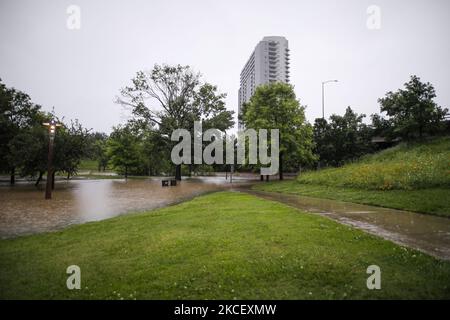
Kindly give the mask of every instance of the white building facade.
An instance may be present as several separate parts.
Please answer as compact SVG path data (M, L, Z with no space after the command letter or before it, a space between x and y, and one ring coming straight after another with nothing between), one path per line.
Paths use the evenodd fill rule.
M238 108L238 113L241 114L241 108L244 103L248 102L255 91L257 86L273 82L282 82L289 83L289 73L290 61L288 43L286 37L276 36L263 37L263 40L259 42L241 72L240 77L240 82ZM242 123L239 123L239 129L243 129Z

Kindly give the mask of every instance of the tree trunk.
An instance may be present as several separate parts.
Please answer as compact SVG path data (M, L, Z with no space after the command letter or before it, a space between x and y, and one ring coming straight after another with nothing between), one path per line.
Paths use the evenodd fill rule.
M41 171L40 170L38 178L35 184L35 186L38 186L41 180L42 180L43 172Z
M15 184L15 168L13 168L15 167L11 168L10 175L10 184L13 185Z
M70 178L70 172L68 172L67 175L67 180L71 179Z
M270 181L269 180L269 175L266 175L266 182Z
M264 176L262 175L260 175L260 181L264 181Z
M52 187L51 185L53 191L55 188L55 172L57 171L53 170L52 175Z
M282 158L283 154L284 153L280 152L279 157L279 180L283 180L283 162Z
M181 181L181 163L180 165L176 165L175 172L175 179L179 181Z

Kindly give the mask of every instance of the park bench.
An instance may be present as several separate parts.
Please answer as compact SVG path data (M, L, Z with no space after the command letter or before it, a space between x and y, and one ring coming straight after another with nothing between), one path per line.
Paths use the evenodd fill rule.
M177 184L177 180L175 179L166 179L162 180L162 187L168 187L170 182L170 186L176 186Z

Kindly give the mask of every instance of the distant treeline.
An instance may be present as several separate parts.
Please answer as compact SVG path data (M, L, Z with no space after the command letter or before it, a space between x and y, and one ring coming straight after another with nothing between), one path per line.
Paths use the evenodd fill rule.
M224 131L234 126L233 112L226 109L224 100L226 95L218 92L217 86L201 82L201 77L188 66L155 65L151 72L138 72L131 85L122 89L116 102L132 110L132 118L125 124L114 127L111 134L92 132L84 127L76 120L68 122L54 113L44 112L39 105L34 104L27 94L13 88L7 88L0 80L0 172L9 175L12 184L17 176L35 178L37 185L47 170L48 130L42 124L53 119L63 125L56 130L54 167L56 174L64 174L69 178L77 173L82 158L97 161L99 172L109 167L124 175L174 175L179 179L184 174L231 170L228 165L197 165L175 166L170 162L170 153L176 142L170 140L171 131L178 128L184 128L192 131L194 121L202 121L203 129L214 128ZM297 99L291 84L274 83L258 87L250 102L244 105L239 118L247 128L280 128L280 165L283 171L295 172L303 168L314 168L328 166L337 166L401 141L419 140L425 137L449 133L449 122L446 118L448 110L434 103L435 91L431 83L422 83L417 76L412 76L404 88L387 94L378 100L381 114L371 114L371 124L364 124L365 115L356 113L348 106L344 115L333 115L328 119L317 118L312 126L305 120L304 108ZM236 166L234 170L256 171L260 166Z

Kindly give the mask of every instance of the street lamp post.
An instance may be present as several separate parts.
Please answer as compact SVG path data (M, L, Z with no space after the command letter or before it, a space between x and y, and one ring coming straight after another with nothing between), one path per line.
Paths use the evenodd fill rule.
M56 128L62 125L58 123L56 123L56 121L52 119L49 123L43 123L43 125L48 127L49 133L49 141L48 158L47 177L46 186L45 199L51 199L52 194L53 174L53 167L52 163L53 159L53 154L54 140L56 132Z
M323 81L322 84L322 117L324 120L324 85L327 83L334 82L338 82L338 80L326 80L328 81Z

